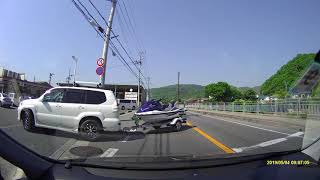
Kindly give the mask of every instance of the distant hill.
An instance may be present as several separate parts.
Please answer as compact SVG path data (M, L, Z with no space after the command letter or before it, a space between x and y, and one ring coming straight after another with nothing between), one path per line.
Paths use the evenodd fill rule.
M261 86L256 86L252 87L238 87L239 90L243 92L250 89L254 90L257 94L261 94L260 93Z
M181 100L185 100L199 98L204 97L204 86L192 84L180 84L180 98ZM152 88L151 90L151 94L152 98L156 99L160 99L161 98L167 100L175 100L177 95L177 85L168 85L170 86L166 86L158 88Z
M262 84L261 89L261 93L265 95L276 95L284 97L283 96L288 93L287 92L294 84L296 80L298 80L313 61L315 54L298 54L297 56L284 65L273 75Z

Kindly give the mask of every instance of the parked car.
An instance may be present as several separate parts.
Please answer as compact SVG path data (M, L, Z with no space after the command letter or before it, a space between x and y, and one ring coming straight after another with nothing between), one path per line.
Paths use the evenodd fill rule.
M8 93L8 97L14 102L15 96L16 93Z
M122 128L120 123L117 102L112 91L94 88L74 87L57 87L46 91L43 95L38 98L25 100L21 102L18 108L18 118L22 123L25 130L31 131L38 127L61 130L75 133L79 133L89 140L93 140L99 137L102 131L118 131Z
M0 93L0 107L8 107L13 106L13 102L10 97L6 94L4 93Z
M31 96L27 96L23 95L25 96L20 96L19 98L19 102L24 101L22 100L33 99L33 97Z
M137 105L136 106L136 102L135 100L119 99L118 100L119 104L118 102L120 108L122 109L120 110L135 110Z

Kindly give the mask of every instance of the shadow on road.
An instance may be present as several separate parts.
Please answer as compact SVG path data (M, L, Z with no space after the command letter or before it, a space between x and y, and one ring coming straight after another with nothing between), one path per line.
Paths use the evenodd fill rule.
M103 132L100 137L96 140L92 141L93 142L101 142L116 141L120 141L124 140L128 135L130 138L127 138L126 141L132 141L138 139L143 139L145 136L146 135L142 132ZM31 133L34 133L48 135L57 137L70 138L87 141L87 139L83 138L80 134L76 134L62 131L58 130L47 129L43 128L38 128Z
M0 108L9 109L16 109L18 107L14 105L15 106L3 106Z
M172 127L163 127L165 128L156 129L148 131L146 134L160 134L167 133L180 132L178 131L177 131ZM185 125L182 126L180 131L186 131L187 130L192 128L192 127Z

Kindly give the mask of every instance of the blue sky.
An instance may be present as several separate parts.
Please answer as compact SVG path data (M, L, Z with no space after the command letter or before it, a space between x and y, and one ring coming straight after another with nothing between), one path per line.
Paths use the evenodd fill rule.
M126 0L125 3L131 17L137 38L133 38L127 31L125 24L120 27L120 20L124 20L118 5L114 22L114 31L119 34L119 38L128 49L134 59L138 59L138 50L146 49L146 57L143 68L144 74L151 77L152 88L176 83L177 71L181 71L181 83L189 83L205 85L212 82L225 81L237 86L253 86L261 84L284 64L298 53L306 53L315 52L320 49L320 33L319 12L320 0L279 0L265 1L243 0L239 1L219 0L202 0L198 1L190 0ZM96 59L101 57L103 42L72 4L71 0L47 1L40 0L26 1L0 0L0 65L18 72L25 72L29 80L33 80L34 75L38 81L48 81L49 72L55 72L53 82L65 81L69 67L73 68L72 54L79 59L78 75L77 79L84 81L98 81L98 77L95 73ZM106 83L118 83L135 84L137 81L119 61L109 53L109 59L107 65ZM103 0L92 0L98 7L106 18L110 9L110 2ZM81 0L102 25L103 22L89 5L88 0ZM123 0L119 0L120 7L124 10ZM139 39L139 43L134 39Z

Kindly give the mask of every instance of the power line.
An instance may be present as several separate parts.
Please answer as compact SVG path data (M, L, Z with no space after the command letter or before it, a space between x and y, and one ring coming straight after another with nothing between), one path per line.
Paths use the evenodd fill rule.
M120 45L123 50L129 58L134 65L138 71L141 71L139 67L135 64L132 58L129 54L127 50L125 49L123 45L120 41L112 29L111 31L117 41ZM96 7L91 1L92 0L89 0L90 3L94 8L100 16L104 21L107 26L109 26L107 22L101 14L99 10ZM87 14L88 12L91 18L92 16L88 11L83 5L80 1L80 4L84 7L87 12ZM125 9L127 13L128 18L129 18L128 14L127 9ZM132 27L132 25L130 19L129 20L129 21ZM146 78L142 73L142 75L146 80ZM123 1L124 7L125 5ZM97 24L101 27L98 23ZM95 22L97 22L96 19Z
M123 10L122 11L122 7L119 2L118 6L120 10L120 12L119 16L122 16L124 21L125 26L126 24L126 28L127 28L129 33L132 38L132 39L136 44L138 50L137 51L137 52L141 52L142 51L141 46L140 46L136 37L132 29L131 27L130 29L129 22L128 24L127 19Z
M103 37L99 32L93 25L90 18L88 16L81 8L75 1L76 0L72 0L72 1L77 9L78 9L87 21L93 28L97 33L100 37L104 39Z
M109 25L108 24L106 20L102 15L95 5L93 4L91 0L89 0L89 2L93 7L102 19L104 20L105 24Z
M124 1L122 1L122 3L124 7L125 11L129 21L129 25L130 24L132 29L137 41L140 46L141 49L145 49L142 47L142 44L139 39L135 31L135 29L131 21L131 19L129 15L128 11L126 7L126 5Z
M106 37L104 31L101 31L100 28L102 29L98 22L96 20L87 9L80 1L81 0L77 0L87 13L88 14L86 14L75 0L72 0L72 1L77 9L78 9L87 21L93 28L104 41ZM116 53L118 58L127 68L137 79L138 77L138 76L133 70L131 67L123 57L117 48L111 40L110 41L110 45L113 47L110 47L113 52ZM132 58L130 57L128 53L120 42L116 36L116 38L117 40L120 45L132 62L133 62ZM94 20L96 24L93 24L91 20ZM98 27L99 31L94 27L96 26ZM92 18L92 19L89 18L89 16ZM112 30L113 34L115 33ZM144 82L141 83L144 85ZM102 33L103 35L99 34ZM135 63L134 65L136 66Z
M124 30L125 32L124 26L122 22L121 17L117 14L119 13L116 13L116 17L118 20L119 27L122 35L123 35L123 38L125 42L126 46L129 50L130 54L132 54L132 52L128 47L128 38L127 38L125 33Z

